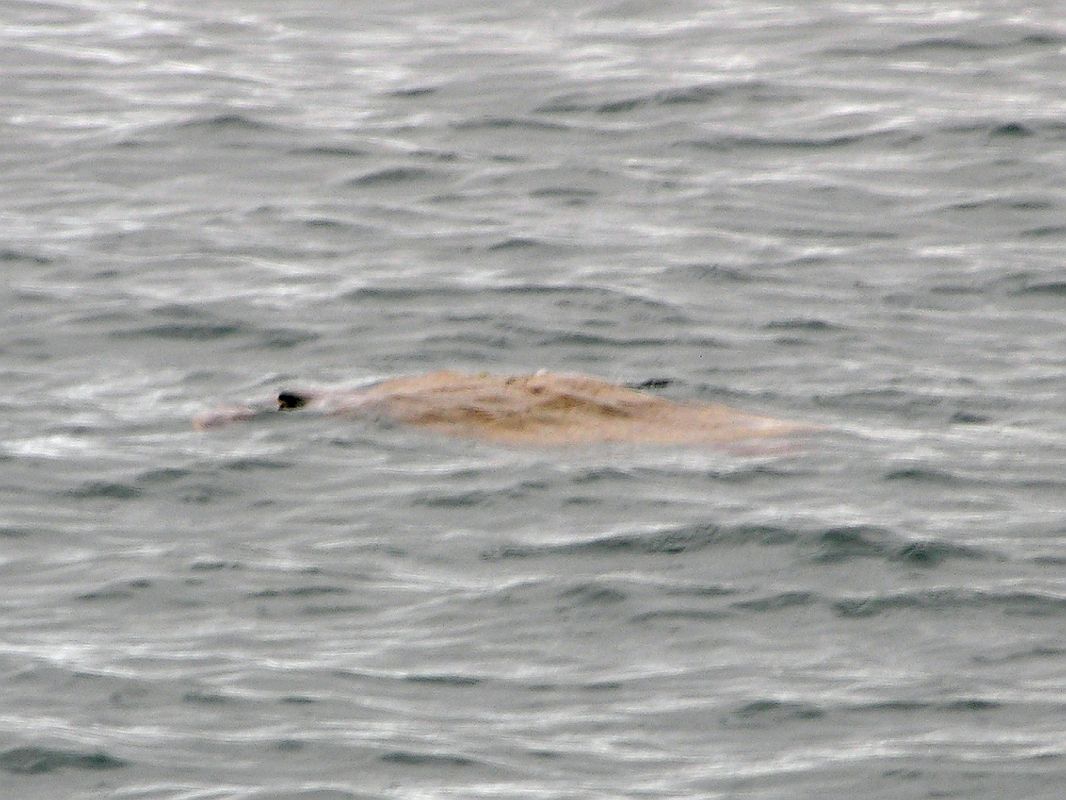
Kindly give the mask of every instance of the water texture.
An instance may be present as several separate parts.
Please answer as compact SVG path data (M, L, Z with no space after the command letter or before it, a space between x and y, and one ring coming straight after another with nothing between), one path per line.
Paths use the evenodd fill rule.
M1001 798L1060 799L1066 774L1066 269L1066 25L1056 2L576 2L133 2L8 0L0 6L0 326L0 757L0 799L349 800L356 798ZM721 402L826 428L782 446L715 450L628 446L527 449L453 440L368 420L283 415L208 433L192 431L191 416L218 403L264 399L287 385L345 385L440 368L523 373L541 368L589 373L681 400Z

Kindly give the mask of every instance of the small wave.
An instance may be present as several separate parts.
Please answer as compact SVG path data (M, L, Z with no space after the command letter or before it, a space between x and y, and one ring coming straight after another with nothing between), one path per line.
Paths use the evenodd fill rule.
M281 589L266 589L250 593L245 596L251 599L305 598L341 594L349 594L350 590L346 587L322 585L311 585L309 586L300 586Z
M1060 46L1066 41L1066 37L1060 35L1042 32L1024 35L1017 42L1022 45L1045 46Z
M738 85L697 84L658 92L654 95L656 104L665 105L684 105L699 104L718 99L729 93L737 91ZM747 92L751 92L755 86L748 84L742 84L738 87Z
M263 790L250 794L240 791L240 800L379 800L383 795L367 793L357 793L343 789L329 787L325 788L287 789L280 792L276 790ZM282 740L275 746L279 749L291 750L296 749L303 749L304 743L297 740Z
M443 493L416 496L411 502L414 506L437 509L461 509L472 508L485 505L492 505L502 497L501 493L490 491L471 490L462 492Z
M1004 121L983 119L972 122L947 124L939 127L938 131L949 134L976 135L992 140L1001 139L1025 139L1039 136L1060 139L1066 131L1066 124L1051 118L1033 118L1025 121L1013 120Z
M986 291L986 287L969 284L946 283L931 286L929 290L933 295L965 296L982 294Z
M1030 228L1020 231L1019 235L1028 238L1040 238L1059 237L1066 236L1066 225L1047 225Z
M424 348L429 348L452 345L482 347L494 350L497 354L513 347L515 341L512 337L505 335L497 335L485 330L474 329L451 333L425 336L422 340Z
M336 144L322 144L318 145L311 145L293 148L289 154L298 155L323 156L343 158L357 158L371 155L372 151L352 145Z
M765 324L763 327L768 330L781 330L815 332L824 332L837 331L843 329L839 326L821 319L807 318L790 318L782 320L775 320Z
M550 186L533 190L529 192L529 197L538 198L558 199L573 202L585 201L593 199L600 196L600 192L593 190L579 188L575 187L557 186Z
M790 226L771 228L771 232L793 238L803 238L851 241L889 241L901 238L897 232L880 230L868 228L851 228L842 230L825 227L805 227Z
M603 482L628 481L637 477L641 471L630 467L606 466L597 466L578 471L571 479L572 483L576 485L595 484Z
M750 600L735 602L731 604L731 608L744 611L766 612L813 605L820 600L819 596L811 592L799 591L789 591Z
M812 399L817 405L832 408L858 409L865 411L874 411L913 415L923 410L938 407L944 402L942 397L931 395L921 395L916 392L887 387L847 391L836 394L815 394Z
M484 682L482 679L474 676L453 674L412 674L404 676L404 681L412 683L452 687L468 687L480 685Z
M294 465L293 462L261 457L248 456L234 459L224 463L223 470L234 472L247 472L267 470L270 471L291 469Z
M891 48L890 52L901 53L911 53L919 51L936 50L959 51L979 51L1000 48L1001 44L977 41L960 37L928 37L898 44Z
M245 568L244 564L235 561L213 560L199 560L191 563L188 568L192 571L201 572L210 572L234 570L240 570Z
M1004 664L1037 659L1060 659L1066 655L1066 648L1055 646L1040 645L1034 647L1011 651L1000 655L978 655L973 657L974 663L987 664Z
M908 540L886 529L870 526L841 526L823 531L814 536L816 551L815 560L822 563L835 563L854 558L882 558L917 565L934 566L949 558L983 559L988 556L986 552L967 546L932 540Z
M1066 281L1052 280L1053 281L1034 282L1028 283L1015 291L1014 294L1019 295L1039 295L1057 297L1066 297Z
M544 334L538 339L538 344L546 346L621 347L633 348L640 347L665 347L681 345L690 345L705 349L720 349L728 346L719 339L702 335L693 335L682 337L672 336L611 336L580 331L563 331Z
M994 138L1027 138L1035 135L1036 131L1024 124L1016 122L1009 122L994 127L989 131L989 135Z
M887 481L911 482L921 484L931 484L945 486L957 485L963 482L958 476L946 471L931 468L917 467L905 467L886 472L883 479Z
M738 590L732 587L715 584L706 585L702 584L694 585L666 585L662 590L663 596L690 597L723 597L737 594Z
M128 762L100 751L87 752L29 746L15 748L0 752L0 770L15 774L43 774L55 772L65 768L85 770L100 770L121 768L128 766Z
M216 115L183 121L173 126L178 129L187 129L214 131L273 131L284 130L281 126L266 122L238 113L221 113Z
M628 597L627 593L616 588L599 582L588 582L569 587L560 593L559 600L563 602L569 607L585 607L617 604L625 601Z
M712 470L707 473L708 478L728 484L740 485L768 479L775 480L780 478L793 477L803 474L795 470L785 470L763 465L756 464L751 466L740 466L725 470Z
M825 711L817 706L809 703L768 699L761 699L752 701L734 710L730 716L737 720L755 720L771 722L790 720L809 720L818 719L825 716Z
M971 412L960 410L953 413L949 421L954 424L976 425L981 424L986 424L991 421L989 417Z
M749 270L708 263L695 263L669 267L666 271L667 275L702 281L708 280L713 282L732 283L748 283L759 279L758 275Z
M40 0L23 0L23 2L15 2L6 4L5 12L6 24L24 26L71 26L67 29L72 29L79 24L89 24L94 18L91 10L71 7L67 4L44 2Z
M951 711L974 712L998 709L1003 707L1003 703L996 701L979 698L965 698L948 702L943 704L943 709L947 711Z
M849 526L829 529L816 535L817 556L816 560L825 563L837 562L857 557L884 556L891 551L891 542L894 536L885 529L860 526Z
M53 263L52 259L46 257L38 254L26 251L9 248L0 248L0 262L18 262L29 263L39 265L45 265Z
M1066 598L1043 593L1018 591L1008 592L947 588L843 599L833 603L833 608L840 616L855 618L871 617L895 611L918 609L927 610L942 610L962 608L995 608L1007 613L1031 616L1057 616L1066 612Z
M75 600L86 601L101 601L131 599L135 594L127 590L113 588L111 589L104 589L86 593L76 596Z
M217 482L205 483L191 486L179 495L181 502L190 504L203 505L209 504L222 499L232 497L237 494L237 489L227 488Z
M344 181L344 186L364 188L387 186L423 181L441 177L439 172L422 167L408 167L398 166L374 170Z
M109 586L79 595L74 599L81 601L94 602L131 599L135 596L136 591L151 588L152 584L150 580L144 579L135 580Z
M319 216L315 217L308 217L297 220L302 226L313 229L335 230L337 231L366 230L365 226L360 226L331 217L326 217Z
M919 565L935 565L949 558L980 559L987 557L987 553L979 549L965 546L933 541L913 541L893 550L889 555L892 560Z
M624 98L619 100L606 102L598 105L594 109L597 113L606 114L614 114L628 112L644 106L649 105L651 101L647 98L639 97L633 98Z
M109 337L119 339L130 339L144 337L184 341L207 341L229 337L244 332L244 327L236 324L216 323L171 323L120 331L111 332Z
M1043 211L1055 209L1056 205L1053 201L1037 198L1020 198L997 196L983 199L953 203L943 208L948 210L959 211L986 210L1001 211Z
M540 113L594 113L606 115L613 115L631 112L643 108L706 104L723 98L731 94L743 93L750 95L756 94L763 86L762 84L731 83L715 84L700 83L666 89L605 101L589 100L572 96L558 98L540 106L535 110Z
M897 700L885 700L853 706L849 710L864 712L903 712L907 713L924 712L973 712L990 710L1001 708L1003 704L997 701L993 701L980 698L961 698L956 700L944 701Z
M496 252L517 250L538 249L555 246L553 244L529 237L511 237L492 244L486 248L488 252Z
M411 156L430 161L446 163L471 160L471 156L460 151L434 148L422 148L410 152ZM509 161L504 156L496 156L491 160L498 161Z
M394 287L361 287L347 292L343 297L349 301L373 303L389 302L406 303L417 300L434 301L452 306L464 299L493 302L496 298L509 299L543 298L572 306L584 305L595 308L604 308L628 305L678 314L679 307L666 301L632 292L605 286L593 286L569 284L514 283L502 285L469 287L448 285L419 288L398 286Z
M324 617L342 615L364 614L371 609L367 605L353 604L316 604L301 607L298 612L300 615L308 617Z
M1052 566L1057 567L1062 566L1066 566L1066 556L1052 555L1038 555L1031 558L1032 563L1043 566Z
M640 625L659 622L696 622L719 621L727 619L732 616L729 612L715 609L698 609L668 608L638 613L629 618L630 623Z
M934 705L926 702L913 700L886 700L860 704L854 707L859 711L868 711L909 712L932 709Z
M380 760L387 763L408 766L417 766L438 768L455 767L466 767L478 765L477 761L460 755L445 753L423 753L404 750L390 751L380 756Z
M163 489L163 487L178 487L180 499L185 502L207 503L219 498L232 496L236 490L228 489L223 482L213 480L213 476L198 475L195 470L179 467L161 467L143 471L130 483L130 489L137 494ZM257 469L285 468L288 464L261 459L237 459L224 465L223 469L240 472Z
M643 532L610 534L586 540L543 545L507 545L481 553L484 560L498 560L562 555L627 553L648 554L676 554L701 550L719 544L755 543L778 544L798 538L798 534L790 530L768 526L741 526L726 529L713 524L673 527Z
M68 490L62 494L66 496L81 499L112 499L127 500L137 498L142 494L140 489L127 483L107 481L92 480L88 481L73 489Z
M186 693L181 697L182 702L191 704L202 705L219 705L228 704L234 702L234 698L219 692L191 691Z
M284 350L320 340L322 335L314 332L302 329L280 328L263 330L254 346L258 348L263 347L279 350Z
M953 53L977 52L1017 47L1045 47L1062 45L1063 37L1043 32L1021 35L1015 39L1005 38L998 41L985 41L958 36L924 37L885 46L852 47L854 46L833 47L823 52L829 55L872 57L898 55L908 55L924 51Z
M189 477L194 474L191 470L183 468L171 467L149 469L140 473L136 479L136 484L149 486L159 484L167 485Z
M438 87L432 86L426 86L422 87L412 87L393 90L386 93L386 96L396 98L405 99L426 97L436 93L439 91Z
M312 795L302 791L295 794L285 793L286 800L295 800L305 797L309 800L346 800L353 797L350 793L328 790L324 792L315 791ZM287 738L278 740L272 744L273 748L281 752L298 752L306 748L306 742L296 739Z
M792 150L825 150L845 147L876 138L883 138L891 134L884 131L877 132L798 137L779 137L750 134L725 134L701 139L682 141L676 145L717 152L726 152L736 150L785 149Z
M563 131L568 130L569 126L556 122L548 121L527 117L488 117L479 119L465 120L454 123L452 127L456 130L502 130L511 129L541 131Z

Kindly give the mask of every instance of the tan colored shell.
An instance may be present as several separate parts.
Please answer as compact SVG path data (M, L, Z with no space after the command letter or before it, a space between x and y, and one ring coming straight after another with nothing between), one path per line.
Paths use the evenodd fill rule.
M285 394L301 401L300 408L331 414L379 417L449 435L524 445L558 445L603 442L626 442L671 445L722 445L817 429L811 426L743 412L724 405L677 402L591 377L547 372L517 376L444 371L386 380L368 388L353 390L311 390ZM247 406L229 406L200 414L192 421L195 428L202 430L260 416L266 409Z
M445 371L388 380L345 397L323 392L308 404L338 413L372 412L393 420L447 434L515 444L548 445L601 442L630 442L664 444L724 444L748 439L774 437L811 428L804 425L742 412L720 404L680 403L590 377L547 372L520 376Z

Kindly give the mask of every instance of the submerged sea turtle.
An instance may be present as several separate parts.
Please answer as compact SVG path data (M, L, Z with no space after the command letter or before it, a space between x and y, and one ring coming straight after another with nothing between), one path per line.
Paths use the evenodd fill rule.
M692 445L726 444L813 430L810 426L743 412L724 405L676 402L642 391L664 385L668 381L649 381L634 387L618 385L588 376L547 372L514 376L443 371L391 379L360 389L282 391L272 405L226 407L196 416L193 425L202 430L234 421L250 419L268 412L304 410L341 415L377 417L446 434L514 444L553 445L604 442L627 442Z

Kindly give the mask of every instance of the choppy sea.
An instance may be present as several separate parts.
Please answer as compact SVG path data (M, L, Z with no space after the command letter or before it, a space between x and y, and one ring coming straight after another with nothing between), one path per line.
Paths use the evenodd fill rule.
M1066 784L1066 27L1060 2L727 2L616 0L471 2L4 0L0 11L0 577L0 799L363 800L371 798L682 799L937 798L1059 800ZM283 416L204 434L189 427L193 413L300 385L348 385L441 368L517 372L549 368L628 382L662 379L671 398L717 402L825 427L782 448L722 451L628 446L517 449L438 437L363 420Z

